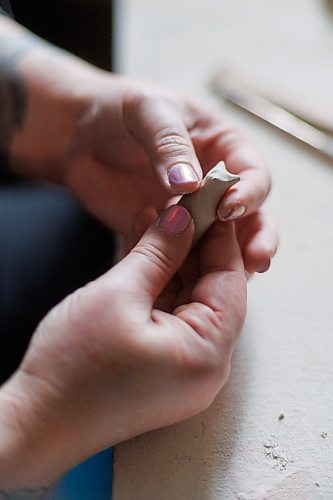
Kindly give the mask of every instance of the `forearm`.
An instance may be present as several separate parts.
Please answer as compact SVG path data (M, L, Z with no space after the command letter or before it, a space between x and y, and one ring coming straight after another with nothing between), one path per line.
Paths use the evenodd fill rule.
M42 496L63 473L78 463L80 459L76 455L76 446L71 446L71 437L67 432L64 412L58 412L56 399L45 383L32 376L23 373L19 370L0 390L0 500L3 498L1 494L7 493L9 498L23 498L27 500L31 498L45 498Z
M83 109L86 96L85 89L89 80L98 70L61 50L57 49L19 26L20 25L0 14L0 107L2 111L0 118L0 160L3 168L7 168L21 174L42 177L58 181L61 176L61 168L68 151Z
M15 493L20 497L17 492L36 491L40 490L45 491L55 478L51 475L55 465L48 455L52 448L52 440L51 424L48 437L44 430L44 424L37 412L31 412L30 401L26 400L22 390L26 389L24 380L20 380L20 375L14 375L14 377L1 387L0 394L0 492ZM32 396L28 387L27 397Z
M75 353L68 353L68 349L61 345L61 351L69 362L69 372L74 365L74 377L65 375L65 385L58 373L59 369L63 371L66 365L56 353L49 352L55 360L55 366L51 367L47 352L45 359L39 359L32 345L26 356L31 361L23 361L22 365L7 382L0 387L0 500L3 500L1 492L24 492L20 498L27 500L41 497L32 495L38 492L44 492L53 486L66 472L96 453L134 435L131 426L126 427L127 418L132 423L132 412L124 413L122 399L119 405L119 395L115 394L112 404L112 414L105 406L105 399L95 401L95 396L100 393L99 384L94 381L95 366L83 376L75 362ZM62 331L60 327L55 330L43 330L41 335L51 336ZM85 395L87 385L91 386L94 396ZM102 415L102 423L96 423L96 413ZM3 498L16 498L14 495ZM27 495L31 490L31 497Z

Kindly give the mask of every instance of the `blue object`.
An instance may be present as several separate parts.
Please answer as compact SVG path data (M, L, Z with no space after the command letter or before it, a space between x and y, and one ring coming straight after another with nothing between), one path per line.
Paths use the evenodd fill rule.
M47 500L110 500L112 495L112 461L113 449L108 449L94 456L81 464L66 474L49 495Z

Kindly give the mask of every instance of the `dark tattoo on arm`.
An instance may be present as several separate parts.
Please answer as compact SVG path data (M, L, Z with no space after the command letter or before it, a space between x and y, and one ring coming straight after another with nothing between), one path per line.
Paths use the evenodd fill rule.
M48 496L49 489L45 487L35 489L23 489L7 492L0 490L0 500L46 500Z
M20 72L18 65L24 55L42 47L48 47L48 52L45 58L46 63L53 59L58 51L46 42L34 35L27 35L18 37L3 35L0 34L0 174L9 173L10 169L10 146L15 133L16 132L23 129L27 112L28 96L24 77Z
M26 90L24 80L16 68L18 61L26 51L22 47L18 47L12 40L0 36L0 171L9 171L10 159L10 152L9 152L11 141L16 131L23 128L26 113L27 101Z

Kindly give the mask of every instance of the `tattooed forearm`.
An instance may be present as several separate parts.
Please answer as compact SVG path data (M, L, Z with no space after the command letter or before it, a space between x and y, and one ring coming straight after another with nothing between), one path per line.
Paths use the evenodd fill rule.
M24 80L16 68L17 63L24 52L23 48L15 46L16 44L5 38L0 36L0 170L9 170L10 156L10 145L13 137L17 129L22 129L26 113L27 95Z
M16 23L0 15L0 176L11 179L11 172L36 177L57 177L56 172L63 159L70 141L65 134L58 133L64 124L70 132L74 132L77 121L77 114L80 110L82 103L72 83L80 72L85 76L88 65L73 55L52 45L21 27ZM74 104L67 107L67 103ZM46 143L50 144L50 149Z
M49 489L44 487L43 488L33 489L23 489L7 492L0 490L0 500L44 500L48 498Z
M10 170L10 146L13 138L16 132L23 129L27 112L28 94L25 79L19 67L19 63L25 55L41 48L48 49L44 54L46 64L55 57L56 50L46 42L31 34L23 35L14 35L1 34L1 26L0 28L0 173L7 172Z

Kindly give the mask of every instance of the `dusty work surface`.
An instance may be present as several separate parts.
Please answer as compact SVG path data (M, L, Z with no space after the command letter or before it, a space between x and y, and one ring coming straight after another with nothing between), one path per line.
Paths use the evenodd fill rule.
M243 335L234 356L230 380L211 408L200 416L178 425L150 433L118 446L115 453L114 500L205 500L210 499L237 500L300 500L333 499L333 265L333 166L249 116L226 106L220 109L225 115L243 128L267 159L272 171L274 188L268 206L274 213L280 228L281 246L268 275L255 277L249 286L249 308ZM297 95L300 90L312 100L326 100L333 112L333 19L321 0L224 0L186 1L122 0L120 37L121 47L119 66L124 73L162 82L219 105L207 92L206 82L219 66L228 64L244 70L260 80L280 84Z

